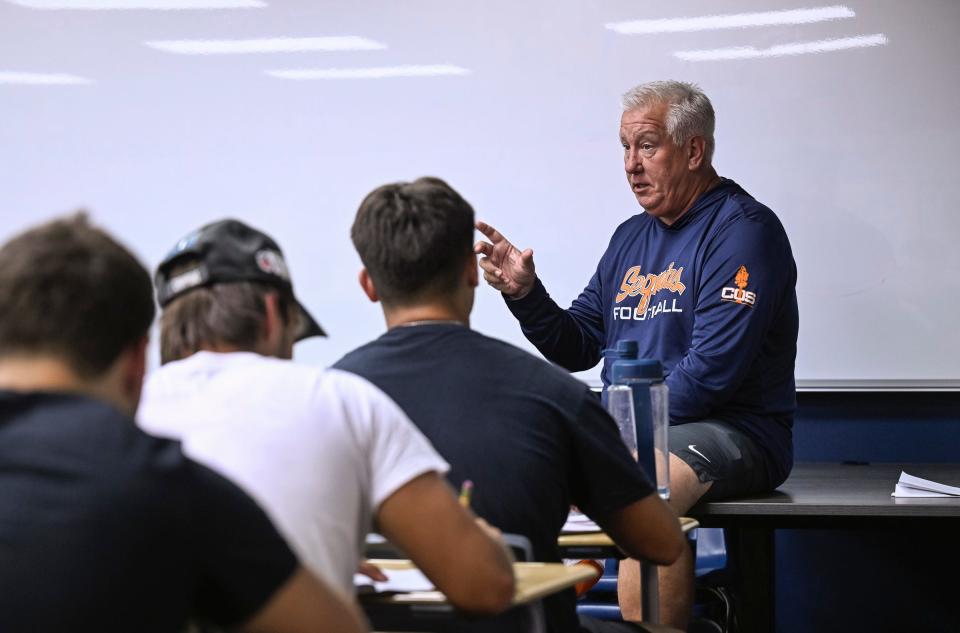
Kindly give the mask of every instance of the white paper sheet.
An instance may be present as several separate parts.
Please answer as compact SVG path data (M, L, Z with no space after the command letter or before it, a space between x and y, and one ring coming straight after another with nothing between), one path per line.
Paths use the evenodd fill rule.
M354 584L358 587L372 587L375 592L412 592L431 591L435 589L433 583L418 569L407 569L403 570L382 570L389 580L382 582L376 582L363 574L354 574Z
M953 495L918 489L896 483L894 494L893 492L891 496L898 498L955 498Z
M934 497L960 497L960 488L943 484L913 476L901 471L900 478L891 496L913 498L925 497L929 498Z

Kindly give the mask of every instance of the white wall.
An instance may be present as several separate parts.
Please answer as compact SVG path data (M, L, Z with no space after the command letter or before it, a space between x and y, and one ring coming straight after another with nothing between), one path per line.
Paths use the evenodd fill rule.
M379 309L364 300L354 280L359 264L347 237L353 213L364 194L381 183L429 174L444 177L521 247L532 246L547 289L565 304L586 284L614 226L638 209L624 181L618 137L618 95L638 82L662 77L697 81L712 98L718 116L717 167L779 213L791 237L800 273L801 340L796 376L802 380L960 380L960 339L953 314L960 294L956 168L958 81L960 2L856 0L845 5L854 16L803 24L623 36L603 26L612 21L700 16L719 11L710 0L637 4L626 0L529 2L491 1L320 2L267 0L263 8L208 11L43 11L24 6L53 0L0 0L0 238L56 213L83 205L153 265L182 233L207 221L232 214L273 233L287 252L299 294L332 336L300 345L302 360L323 365L382 331ZM385 44L384 50L188 56L147 48L144 41L357 35ZM353 80L292 81L264 74L270 69L379 67L412 64L453 64L470 72L459 76ZM882 35L884 43L864 48L720 61L688 61L676 52L746 46L762 50L788 43L834 41L819 48L845 46L849 38ZM481 331L527 346L496 293L482 287L473 324ZM26 85L2 82L6 71L73 74L91 81L84 85ZM743 1L723 3L723 14L807 8L809 3Z

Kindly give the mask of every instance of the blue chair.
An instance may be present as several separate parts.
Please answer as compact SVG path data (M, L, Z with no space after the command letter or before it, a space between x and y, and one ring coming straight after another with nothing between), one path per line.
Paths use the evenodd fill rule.
M728 622L732 619L732 607L727 593L716 581L723 581L724 573L727 569L728 559L723 529L719 528L697 528L687 536L695 542L696 559L695 564L695 572L697 580L697 600L694 606L694 620L710 617L715 609L713 604L719 602L724 609L723 621ZM577 612L597 619L617 621L622 620L617 600L617 579L619 560L607 558L603 575L594 587L578 601ZM722 632L730 629L721 627Z
M696 529L693 538L696 542L696 555L695 574L698 579L703 578L713 573L727 568L728 558L723 528L700 528Z
M600 620L621 621L622 619L617 600L617 584L619 561L613 558L607 558L605 562L603 575L586 595L582 596L577 605L577 613L585 615Z

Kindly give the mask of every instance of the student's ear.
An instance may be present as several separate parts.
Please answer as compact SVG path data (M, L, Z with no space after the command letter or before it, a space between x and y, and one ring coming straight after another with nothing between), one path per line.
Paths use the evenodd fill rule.
M475 288L479 286L479 267L477 259L472 253L471 256L467 258L466 267L466 278L470 287Z
M277 294L272 291L264 295L264 324L263 322L264 337L268 340L273 340L279 336L282 331L284 325L282 317L280 313L279 298Z
M697 171L703 164L705 159L706 149L706 143L704 137L700 136L694 136L687 142L688 168L689 171Z
M364 293L371 302L377 302L379 299L373 281L368 272L364 267L359 273L358 279L361 287Z
M281 298L277 293L271 292L264 295L264 319L261 339L255 351L263 355L285 359L291 359L293 354L294 334L295 330L293 324L289 323L281 307Z

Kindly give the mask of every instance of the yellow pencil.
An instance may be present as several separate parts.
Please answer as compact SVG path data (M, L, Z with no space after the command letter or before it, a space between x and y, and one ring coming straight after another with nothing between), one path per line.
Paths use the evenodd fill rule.
M473 485L472 480L465 480L462 484L459 497L459 501L462 507L466 508L470 508L470 501Z

